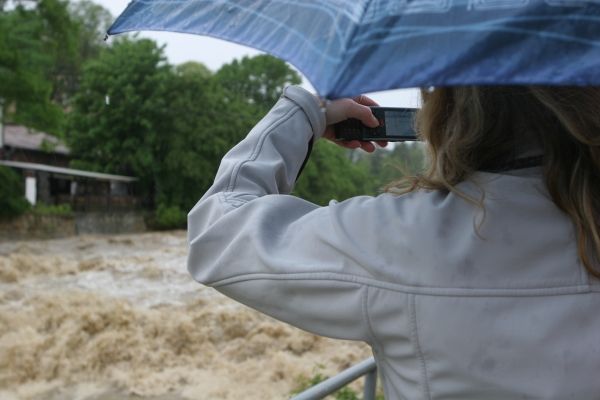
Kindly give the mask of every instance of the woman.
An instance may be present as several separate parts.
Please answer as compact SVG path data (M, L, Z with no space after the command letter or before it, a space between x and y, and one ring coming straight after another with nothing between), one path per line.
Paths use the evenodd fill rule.
M596 88L558 88L478 87L444 88L424 93L424 103L416 124L429 150L431 165L423 175L404 182L379 197L358 197L321 207L289 195L313 140L332 137L331 124L352 116L371 126L376 125L367 107L347 99L331 102L323 114L315 97L298 87L287 87L281 99L248 136L224 157L214 184L189 214L189 269L194 278L253 308L309 331L326 336L365 341L372 346L387 399L600 399L600 381L594 378L600 370L600 317L595 314L600 303L599 263L600 165L600 91ZM373 151L373 143L350 143L369 151ZM371 104L368 99L358 98L362 104Z

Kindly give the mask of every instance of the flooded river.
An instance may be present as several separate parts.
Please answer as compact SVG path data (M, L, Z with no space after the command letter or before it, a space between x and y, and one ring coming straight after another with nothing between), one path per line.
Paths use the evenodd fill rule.
M271 319L232 301L192 280L185 269L186 245L184 231L112 236L82 236L57 240L0 242L0 399L93 400L140 399L285 399L303 377L309 377L317 373L332 374L369 356L371 351L363 344L320 338Z

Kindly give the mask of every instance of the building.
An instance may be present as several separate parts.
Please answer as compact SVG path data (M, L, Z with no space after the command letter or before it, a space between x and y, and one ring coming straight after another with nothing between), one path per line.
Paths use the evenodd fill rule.
M68 167L71 159L69 150L65 143L56 137L45 133L33 131L24 126L8 124L0 128L0 160L6 160L31 163L52 165L62 167Z
M34 205L39 202L50 205L68 204L76 211L125 211L134 209L138 205L139 200L134 193L136 178L132 177L95 172L69 168L71 158L69 149L59 138L42 132L36 132L22 126L8 124L4 126L0 125L0 165L12 168L21 172L25 183L25 196L30 203Z

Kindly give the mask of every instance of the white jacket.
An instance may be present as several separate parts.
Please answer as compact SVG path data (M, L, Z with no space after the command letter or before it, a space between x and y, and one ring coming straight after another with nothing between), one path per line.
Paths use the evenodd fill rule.
M420 191L398 197L390 194L358 197L323 207L289 195L312 140L321 137L326 122L314 96L298 87L288 87L281 99L242 142L225 155L213 185L189 214L189 271L196 280L262 312L306 330L330 337L365 341L372 346L387 399L600 399L600 283L590 278L579 261L572 223L551 201L540 174L531 176L479 173L457 188L478 197L480 186L485 192L485 217L478 233L475 228L482 218L481 210L452 193Z

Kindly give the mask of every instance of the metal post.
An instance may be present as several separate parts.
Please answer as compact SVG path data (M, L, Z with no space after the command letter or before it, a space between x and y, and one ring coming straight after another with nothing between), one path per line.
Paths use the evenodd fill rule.
M365 378L363 396L363 400L375 400L376 394L377 372L377 370L372 370L366 374Z

